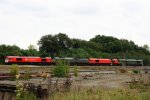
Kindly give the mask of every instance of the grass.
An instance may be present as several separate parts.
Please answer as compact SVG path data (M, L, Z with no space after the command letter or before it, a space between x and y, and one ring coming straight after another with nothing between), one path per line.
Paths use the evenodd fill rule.
M129 85L130 88L132 89L136 89L142 91L146 91L150 92L150 74L138 74L140 75L136 75L132 76L132 79Z
M150 93L148 92L140 92L136 90L127 89L125 90L107 90L95 88L83 88L85 89L81 89L79 90L73 89L72 91L63 93L57 93L47 99L48 100L149 100L150 98Z

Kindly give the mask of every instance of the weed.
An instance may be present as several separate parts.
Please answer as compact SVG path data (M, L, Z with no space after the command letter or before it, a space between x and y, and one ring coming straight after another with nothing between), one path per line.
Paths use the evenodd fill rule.
M68 63L69 62L67 62L64 60L57 60L56 63L56 67L54 67L53 72L54 76L58 77L62 77L69 76L70 67Z
M95 88L93 87L91 88L83 88L81 89L80 87L80 91L75 89L71 90L73 91L67 92L54 94L54 95L48 98L48 100L149 100L150 96L150 93L146 92L139 92L135 90L123 90L125 89L121 90L105 90L95 87Z
M144 75L140 74L140 75L136 77L134 76L133 76L131 81L129 85L130 87L130 89L136 89L142 91L146 91L146 92L150 90L150 82L149 75Z
M74 66L74 76L77 77L79 72L78 69L78 67L76 66Z
M20 74L16 75L16 100L37 100L37 99L35 95L36 94L31 93L33 92L27 91L26 90L26 89L23 85L19 80L20 76Z
M141 72L138 70L134 69L131 71L135 74L139 74Z
M19 68L16 64L12 64L14 65L11 65L10 73L12 76L11 80L16 80L15 74L16 75L20 74L19 73Z
M19 73L19 67L15 64L14 63L11 67L10 74L14 75L18 75Z
M126 73L128 71L124 68L121 68L119 69L120 73Z

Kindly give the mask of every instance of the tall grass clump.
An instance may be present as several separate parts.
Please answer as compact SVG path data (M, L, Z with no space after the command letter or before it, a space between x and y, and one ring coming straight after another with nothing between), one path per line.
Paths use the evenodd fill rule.
M141 72L138 70L134 69L131 71L135 74L139 74Z
M68 62L64 60L57 60L56 63L56 67L54 67L53 72L54 76L59 77L64 77L69 75L70 67Z
M18 65L15 64L11 65L10 72L10 73L12 76L11 80L16 80L15 74L16 75L20 74L19 73L19 69Z
M77 77L78 76L79 70L77 66L74 66L74 76Z
M19 73L19 68L16 64L12 64L14 65L11 65L10 74L14 75L18 75Z
M124 68L121 68L119 69L120 73L126 73L128 71Z

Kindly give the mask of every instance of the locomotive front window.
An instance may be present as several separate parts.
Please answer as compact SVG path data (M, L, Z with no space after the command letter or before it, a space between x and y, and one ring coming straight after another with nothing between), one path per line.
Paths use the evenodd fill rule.
M95 62L99 62L99 60L95 60Z
M22 61L22 58L16 58L17 61Z
M48 61L46 59L42 59L42 61Z

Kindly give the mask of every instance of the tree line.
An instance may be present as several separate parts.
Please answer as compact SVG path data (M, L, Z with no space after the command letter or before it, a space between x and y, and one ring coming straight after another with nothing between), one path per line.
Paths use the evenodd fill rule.
M97 35L93 38L92 38L88 41L79 39L69 38L66 34L62 33L61 33L54 35L50 34L42 36L39 40L38 42L39 48L39 50L35 49L36 48L32 45L30 45L28 49L24 50L25 49L20 49L18 46L14 45L13 46L7 45L0 45L0 57L1 63L4 57L4 56L8 55L31 56L40 56L44 57L49 56L53 58L56 57L64 57L83 58L87 58L91 57L100 58L118 58L143 59L145 65L150 65L150 54L148 45L140 46L139 46L132 41L131 41L124 39L119 39L111 36Z

